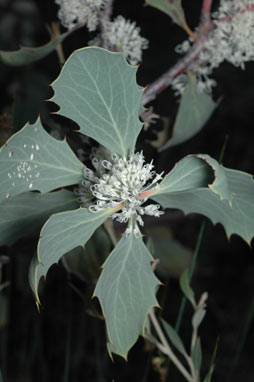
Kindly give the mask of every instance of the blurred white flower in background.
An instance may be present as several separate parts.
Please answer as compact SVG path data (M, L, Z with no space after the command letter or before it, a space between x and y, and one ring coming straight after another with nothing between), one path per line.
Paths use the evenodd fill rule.
M61 22L61 24L69 30L73 28L76 25L80 23L85 22L89 31L93 31L97 28L99 20L98 16L98 12L102 9L105 4L107 0L55 0L55 3L61 7L58 12L58 16Z
M103 38L107 41L108 48L112 51L122 52L130 64L136 65L142 61L142 51L148 48L149 41L140 35L140 28L136 26L136 23L129 20L125 20L123 16L119 15L111 22L107 22L105 25L105 29L102 36L97 35L93 40L89 41L89 45L100 46Z
M254 60L254 0L221 0L217 11L212 14L212 21L215 25L215 29L211 31L203 49L198 58L187 70L191 72L197 77L197 86L200 92L211 93L213 88L217 83L209 77L212 73L214 69L218 67L224 60L238 67L239 66L244 70L246 62ZM173 81L172 86L177 94L183 94L187 81L187 74L182 74ZM182 54L186 54L192 45L194 41L190 38L176 47L176 51Z
M122 52L129 62L133 65L135 65L142 61L142 51L148 48L148 40L140 36L140 28L136 26L136 23L125 19L120 15L115 18L113 22L107 23L105 34L111 46L112 50Z

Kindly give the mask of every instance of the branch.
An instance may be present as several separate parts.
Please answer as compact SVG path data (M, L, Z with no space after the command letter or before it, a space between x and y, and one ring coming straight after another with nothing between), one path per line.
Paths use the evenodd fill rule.
M197 39L193 45L184 57L179 60L176 64L146 88L144 92L142 102L144 106L156 98L158 94L159 94L169 86L175 78L188 69L191 65L198 57L204 47L210 31L215 27L210 18L210 13L212 2L212 0L204 0L203 3L201 16L200 21L201 19L198 29Z
M181 363L175 355L167 341L156 317L153 308L149 313L149 317L158 336L161 342L156 342L155 344L161 352L162 352L168 356L182 374L188 382L193 382L192 376L189 373Z
M203 0L202 11L202 13L203 15L208 14L210 16L211 9L212 3L213 0Z

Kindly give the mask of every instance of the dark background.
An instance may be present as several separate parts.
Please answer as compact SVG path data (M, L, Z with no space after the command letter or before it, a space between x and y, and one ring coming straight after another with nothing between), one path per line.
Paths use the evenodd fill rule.
M5 381L84 381L117 382L130 381L139 382L160 381L160 377L153 368L151 360L158 354L140 339L130 352L128 363L115 356L113 364L106 351L104 325L103 321L93 316L99 312L98 304L90 299L94 286L68 274L61 264L52 267L41 291L42 307L39 315L28 284L27 275L29 263L35 251L38 237L37 231L34 236L20 240L11 247L1 247L0 254L10 256L10 262L3 267L3 281L10 281L10 285L2 292L0 306L0 363ZM244 241L234 234L228 242L223 228L219 224L215 227L203 217L195 216L172 215L168 213L168 217L160 229L170 228L176 239L189 249L194 250L201 223L207 221L192 285L198 297L204 291L208 291L209 297L206 317L201 327L200 334L203 347L203 373L207 371L215 344L218 338L218 347L213 381L252 382L254 377L253 351L254 341L253 318L254 259L253 252ZM223 163L227 167L253 173L254 154L253 145L254 131L253 127L254 71L253 63L248 63L244 71L225 63L213 74L218 84L214 92L214 100L222 99L212 117L200 133L185 143L164 152L159 156L152 147L146 144L147 155L154 155L158 169L169 170L177 160L190 153L207 153L218 160L225 139L227 143ZM47 120L49 111L56 110L56 106L42 101L53 95L48 85L59 75L60 67L56 53L54 52L45 58L27 67L13 68L0 64L1 108L0 136L2 141L29 121L34 122L40 112ZM153 8L143 6L143 1L131 1L115 0L114 16L121 14L128 19L135 20L141 28L141 35L149 39L149 49L144 51L143 62L138 71L138 83L145 87L176 62L177 58L174 47L186 38L185 33L165 15ZM38 1L0 0L0 49L7 50L18 49L19 45L38 46L50 40L45 25L57 20L58 7L50 0ZM174 326L181 301L178 279L172 276L162 278L166 287L161 287L158 297L163 308L162 315ZM156 113L172 119L179 105L170 88L159 96L153 104ZM86 45L91 37L84 27L66 39L63 46L66 59L74 50ZM198 23L201 1L182 0L189 24L193 30ZM189 346L191 331L191 308L187 307L180 333L186 345ZM180 381L184 380L170 365L168 381ZM64 133L71 127L63 121Z

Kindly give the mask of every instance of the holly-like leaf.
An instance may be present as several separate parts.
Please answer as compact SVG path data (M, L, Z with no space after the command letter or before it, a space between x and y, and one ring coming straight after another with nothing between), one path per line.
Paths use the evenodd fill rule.
M0 202L10 198L25 191L37 190L43 193L65 186L80 183L83 178L83 170L84 166L78 159L65 141L58 141L47 133L42 126L39 118L34 125L27 124L26 126L10 138L0 150L0 176L1 180L0 197Z
M208 120L215 109L217 105L212 99L211 97L202 92L198 91L195 78L193 76L189 77L189 81L181 100L181 102L177 114L175 123L173 128L173 132L172 136L167 143L160 147L159 151L162 151L168 148L182 143L193 137L195 135L200 131Z
M98 227L111 215L120 208L116 207L99 212L93 213L86 209L82 208L77 210L58 213L50 217L43 227L41 231L37 252L37 258L34 259L29 270L29 278L31 287L35 294L38 303L39 302L38 291L38 285L41 277L46 275L50 267L55 263L57 263L62 256L69 251L79 246L84 246Z
M160 190L157 191L157 195L150 197L165 208L174 208L181 209L185 214L192 213L198 213L207 216L214 224L221 223L224 227L228 237L235 233L242 237L249 245L254 235L254 183L252 175L242 172L225 168L221 166L225 173L229 192L231 196L231 200L226 199L222 200L220 195L214 192L211 187L207 188L202 186L196 188L177 191L159 194Z
M138 116L141 105L141 98L143 90L136 85L136 72L137 68L128 64L122 54L109 52L101 48L90 47L74 52L66 62L60 75L52 85L55 92L55 94L52 100L60 106L60 114L72 119L80 125L80 132L96 140L111 152L123 156L134 149L137 137L141 129L142 124L139 120Z
M18 50L14 51L6 51L0 50L0 61L7 65L16 67L30 64L43 58L55 50L58 45L63 42L64 39L68 36L75 30L82 26L80 25L61 35L53 36L49 42L39 47L22 47Z
M117 245L104 264L102 272L94 292L94 296L97 296L102 307L103 314L106 320L107 332L111 351L127 359L127 353L136 341L139 335L143 335L147 316L150 309L158 304L155 295L155 289L159 282L152 271L151 262L153 259L142 240L141 236L137 238L131 234L129 237L124 234L120 241Z
M180 26L183 27L187 24L186 23L184 12L181 4L183 0L145 0L147 4L156 8L167 14L167 15L171 17L174 22Z
M225 200L224 199L228 201L230 206L233 196L233 192L230 190L226 173L224 167L221 165L214 159L207 154L196 154L195 156L205 161L212 168L214 175L214 179L212 183L208 185L209 189L210 189L219 196L221 200Z
M0 204L0 245L10 245L20 238L20 237L28 235L38 231L51 214L66 210L72 210L78 206L75 195L70 191L63 190L52 193L44 194L29 192L21 194Z
M178 162L176 164L169 174L166 175L160 184L160 189L152 191L155 194L164 194L168 195L168 193L179 191L183 191L200 187L205 187L214 180L214 174L212 168L201 156L194 155L190 155L185 157Z

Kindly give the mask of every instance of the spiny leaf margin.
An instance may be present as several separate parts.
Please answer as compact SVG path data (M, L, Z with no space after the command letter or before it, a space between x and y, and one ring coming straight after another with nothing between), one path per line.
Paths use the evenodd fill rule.
M62 211L71 210L79 206L76 199L77 199L73 192L65 190L58 191L44 194L32 192L27 192L20 194L9 200L0 204L0 245L11 245L21 237L31 234L37 231L52 214Z
M34 258L29 269L29 277L30 285L35 295L38 305L40 302L38 292L38 287L41 277L46 275L49 269L53 264L58 262L63 255L74 248L85 245L98 227L111 215L121 207L115 207L95 213L90 212L88 209L82 208L72 211L68 211L52 215L43 226L40 234L40 238L37 249L37 257Z
M138 117L140 111L143 89L136 84L136 74L137 68L128 64L122 53L110 52L102 48L96 47L87 47L75 51L67 60L59 76L51 85L55 93L52 100L60 106L60 114L69 118L76 122L80 127L80 132L96 140L111 152L125 157L129 151L134 151L137 137L141 129L142 125Z
M83 170L84 166L75 155L65 140L61 141L57 140L45 131L39 118L34 125L27 124L4 144L0 150L0 176L1 180L0 197L0 202L8 199L23 192L35 190L45 193L64 186L81 183L83 176Z
M106 261L103 266L102 272L96 286L93 297L97 297L99 299L106 322L107 331L109 342L109 351L119 355L126 359L129 351L136 341L139 335L143 335L145 327L147 316L151 308L158 305L155 295L156 286L161 283L154 274L151 265L153 258L143 242L141 235L138 238L133 235L128 236L124 234L119 242Z
M233 234L237 234L250 245L254 234L254 183L252 175L239 171L226 168L221 166L226 176L230 200L221 198L220 194L213 192L212 188L204 187L200 187L178 192L171 192L159 195L158 191L156 195L151 195L152 199L159 203L165 208L174 208L182 210L185 214L196 213L204 215L210 219L214 224L221 223L225 229L228 239Z

